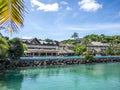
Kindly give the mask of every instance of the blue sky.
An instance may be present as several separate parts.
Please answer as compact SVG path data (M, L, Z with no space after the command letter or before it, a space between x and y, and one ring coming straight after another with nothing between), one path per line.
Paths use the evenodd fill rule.
M24 0L27 8L27 12L29 12L25 14L24 22L24 26L18 33L14 33L11 35L13 36L9 35L9 33L2 31L2 34L10 37L11 38L15 37L26 38L33 38L35 37L43 39L48 38L52 39L57 40L69 39L74 32L77 32L79 35L79 37L82 37L89 34L96 34L115 35L120 35L120 0Z

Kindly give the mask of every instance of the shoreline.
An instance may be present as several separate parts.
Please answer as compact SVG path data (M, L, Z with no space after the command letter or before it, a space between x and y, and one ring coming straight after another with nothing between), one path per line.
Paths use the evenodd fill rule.
M63 66L74 65L87 64L91 64L104 63L119 62L120 62L120 58L114 58L108 59L104 59L100 58L102 59L98 58L100 59L88 60L75 59L63 60L1 60L0 63L0 70L8 70L22 68L33 68L37 67L38 68L56 66Z

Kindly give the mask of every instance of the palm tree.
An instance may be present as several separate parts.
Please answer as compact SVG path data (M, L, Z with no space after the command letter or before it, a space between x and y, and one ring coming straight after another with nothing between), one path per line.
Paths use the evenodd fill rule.
M72 36L70 37L74 38L75 41L78 37L78 33L74 32Z
M23 23L24 17L23 19L24 11L24 5L23 0L0 0L0 27L3 27L11 33L15 31L18 31L20 27L23 27Z
M78 37L78 33L74 32L72 36L70 37L73 38L74 38L74 40L73 44L77 44L79 42Z
M74 32L72 36L71 37L75 39L79 38L78 37L78 33Z
M4 38L0 36L0 59L5 57L6 56L8 49L9 51L9 46L7 40Z

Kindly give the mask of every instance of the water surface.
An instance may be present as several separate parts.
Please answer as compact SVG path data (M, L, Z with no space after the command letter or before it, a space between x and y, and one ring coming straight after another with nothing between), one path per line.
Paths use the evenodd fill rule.
M102 64L88 65L72 66L60 67L42 68L27 69L17 70L12 70L5 72L0 72L0 90L120 90L120 63L111 63L107 64Z

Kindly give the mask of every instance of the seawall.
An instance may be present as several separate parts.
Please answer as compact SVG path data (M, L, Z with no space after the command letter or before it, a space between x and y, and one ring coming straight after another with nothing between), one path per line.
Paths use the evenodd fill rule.
M108 59L98 58L100 59L89 60L85 60L75 59L61 60L12 60L14 61L6 60L0 60L0 70L5 70L14 69L22 67L37 67L52 66L58 66L73 65L88 64L99 63L103 63L116 62L120 62L120 58L114 58Z

